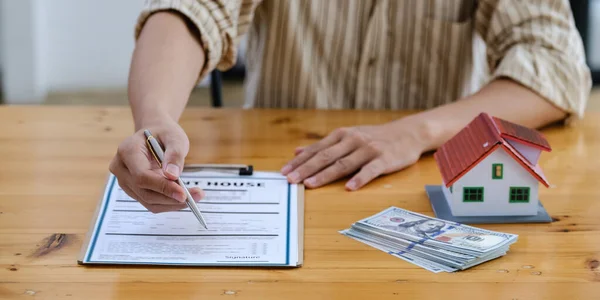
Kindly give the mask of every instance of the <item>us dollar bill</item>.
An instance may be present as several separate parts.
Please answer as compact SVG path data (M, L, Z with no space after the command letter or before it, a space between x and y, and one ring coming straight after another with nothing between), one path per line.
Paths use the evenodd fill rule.
M439 219L416 213L395 207L391 207L373 216L364 219L352 225L352 227L362 228L366 228L392 236L411 241L418 244L429 245L460 253L472 255L479 257L489 252L493 252L498 249L513 243L517 240L518 236L514 234L499 232L477 228L462 224Z
M435 273L446 272L453 272L458 269L453 268L417 257L413 255L407 253L399 254L392 249L384 245L379 244L371 242L349 234L347 230L341 230L340 233L360 242L382 251L399 258L405 261L413 264Z

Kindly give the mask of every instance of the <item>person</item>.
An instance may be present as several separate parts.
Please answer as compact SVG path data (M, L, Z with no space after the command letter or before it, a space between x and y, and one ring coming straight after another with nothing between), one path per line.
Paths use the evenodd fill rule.
M423 219L423 220L401 223L397 225L393 226L388 225L382 227L392 230L408 234L409 235L418 237L423 238L435 238L435 236L439 234L446 224L446 223L440 220L433 220Z
M337 129L318 142L296 149L294 158L282 167L282 172L293 184L302 182L309 188L316 188L352 174L345 186L350 191L357 190L378 176L398 171L415 163L423 153L435 149L456 133L478 114L484 112L525 126L537 128L550 123L582 118L591 86L590 70L586 65L582 42L574 23L568 0L406 0L402 1L382 0L228 0L149 0L139 17L135 32L136 44L130 69L128 93L136 131L121 143L109 167L125 192L139 201L153 213L185 208L183 190L172 180L178 177L189 149L188 137L178 123L191 91L213 69L225 70L235 65L239 41L247 34L248 39L246 59L247 69L245 107L274 108L357 109L385 110L414 109L420 112L391 122ZM166 162L161 170L151 159L144 144L143 129L149 129L164 143ZM202 198L200 189L192 189L193 197Z

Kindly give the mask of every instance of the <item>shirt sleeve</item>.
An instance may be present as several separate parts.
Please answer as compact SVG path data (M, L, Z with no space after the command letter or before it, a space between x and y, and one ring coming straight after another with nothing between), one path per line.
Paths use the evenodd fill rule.
M214 69L226 70L232 67L236 62L238 45L241 38L248 30L256 7L261 1L257 0L146 0L144 7L138 19L135 31L135 38L137 39L147 19L155 12L169 10L177 11L187 18L198 30L200 43L205 52L206 61L198 77L198 82Z
M485 0L479 2L476 14L476 29L486 43L487 49L486 57L492 79L507 77L529 88L567 113L569 117L583 117L592 84L590 70L586 64L584 47L580 36L575 26L569 2L568 0Z

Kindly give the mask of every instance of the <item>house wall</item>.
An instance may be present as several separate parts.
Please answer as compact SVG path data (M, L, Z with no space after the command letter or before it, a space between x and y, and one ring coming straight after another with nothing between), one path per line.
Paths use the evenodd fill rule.
M534 165L536 165L538 161L541 154L541 150L535 148L524 144L517 141L511 140L509 138L508 143L511 145L528 160Z
M483 160L466 174L454 183L450 205L453 215L458 216L491 216L514 215L534 215L537 213L538 199L538 181L516 161L502 148L498 148ZM509 203L510 187L530 187L530 199L529 203ZM463 202L463 187L480 187L484 187L484 202ZM503 163L503 179L492 179L492 164Z

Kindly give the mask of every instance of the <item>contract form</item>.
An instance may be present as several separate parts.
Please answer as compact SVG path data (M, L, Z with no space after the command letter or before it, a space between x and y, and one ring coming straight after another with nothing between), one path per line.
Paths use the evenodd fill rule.
M132 264L155 265L222 266L298 266L302 265L303 249L303 185L290 184L280 173L256 172L251 176L203 171L190 173L184 171L181 177L188 187L201 187L206 195L197 205L205 218L209 229L202 228L188 208L178 211L154 214L130 197L120 188L114 175L110 175L107 184L79 258L79 264Z

